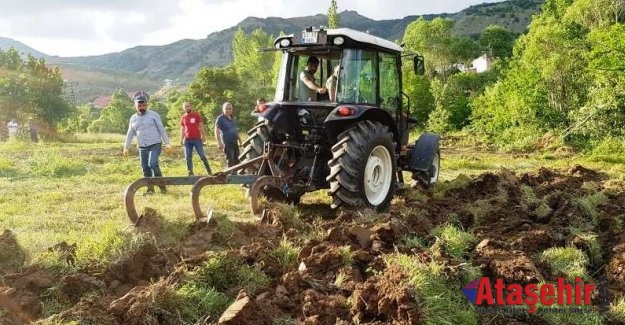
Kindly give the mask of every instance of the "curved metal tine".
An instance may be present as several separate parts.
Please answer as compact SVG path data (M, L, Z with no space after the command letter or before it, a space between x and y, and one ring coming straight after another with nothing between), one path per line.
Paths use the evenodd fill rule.
M252 214L258 219L262 219L266 213L264 209L259 205L258 198L261 189L267 186L271 186L281 188L285 183L285 178L276 176L262 176L253 183L250 188L250 201Z
M135 181L128 186L125 191L124 195L124 199L126 211L129 218L131 222L136 226L139 222L139 216L136 210L134 199L137 190L142 187L148 185L148 181L144 178L142 178Z
M199 198L201 190L206 186L210 185L219 184L226 184L228 175L224 173L220 173L213 176L208 176L200 178L193 186L191 192L191 197L192 205L194 213L196 220L199 220L205 218L204 214L202 213L202 209L200 205Z

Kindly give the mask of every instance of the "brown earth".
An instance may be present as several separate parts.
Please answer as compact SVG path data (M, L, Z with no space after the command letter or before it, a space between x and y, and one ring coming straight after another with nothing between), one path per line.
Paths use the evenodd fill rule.
M590 255L590 244L573 231L583 225L594 225L587 228L598 235L601 253L588 269L591 283L606 274L611 284L612 298L625 291L625 187L612 181L604 181L600 173L578 166L569 170L541 169L536 173L518 175L505 169L470 179L465 185L447 190L443 195L429 194L426 202L400 195L387 213L376 214L342 210L332 215L327 207L302 206L300 223L281 215L278 207L270 206L264 220L256 223L235 223L237 230L222 253L242 259L246 265L259 267L271 280L257 295L231 288L223 292L235 301L222 316L220 324L272 324L272 320L281 317L302 324L421 324L427 320L419 294L407 284L408 274L397 266L387 265L382 256L399 251L426 262L434 258L442 259L447 277L454 277L461 263L451 257L430 255L427 250L415 248L405 249L401 244L403 238L418 235L428 247L437 240L430 231L437 226L451 221L479 238L466 256L468 261L481 269L483 276L503 278L508 283L534 283L554 280L556 276L548 265L538 259L540 253L549 247L573 245ZM7 268L0 291L0 324L20 324L41 318L41 306L49 289L58 285L58 293L69 305L50 319L102 324L183 324L174 310L165 310L160 303L170 288L181 283L189 270L207 260L222 237L214 232L217 225L215 220L190 224L187 238L180 245L165 247L159 244L163 229L162 218L155 210L146 210L136 230L153 236L154 240L135 249L127 258L112 265L81 269L77 273L58 277L51 271L33 268L14 273L15 269ZM296 264L281 266L271 251L279 245L283 235L300 248ZM596 207L596 221L577 202L581 198L598 192L604 192L606 199ZM527 319L500 318L496 320L482 317L481 322L495 324L523 324ZM0 245L16 245L6 232L0 238ZM15 264L23 262L21 254L14 254ZM322 221L313 226L313 219L320 216ZM323 235L310 237L314 230ZM529 323L542 323L539 318Z

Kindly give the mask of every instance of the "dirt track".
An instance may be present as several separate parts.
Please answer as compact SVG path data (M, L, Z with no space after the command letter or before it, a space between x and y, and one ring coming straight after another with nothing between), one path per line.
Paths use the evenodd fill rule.
M458 180L445 192L421 198L408 192L397 197L389 212L376 215L370 212L342 211L336 215L325 206L306 207L299 220L283 216L279 207L270 208L262 223L236 223L235 235L225 240L232 248L222 253L259 268L270 280L268 285L254 292L239 292L237 288L225 288L225 294L236 299L239 310L231 313L228 324L271 324L275 318L293 319L305 324L420 324L429 317L423 306L423 297L407 284L408 274L400 267L386 263L383 257L398 251L426 264L434 260L443 266L444 277L453 278L462 271L464 259L479 269L484 276L503 278L508 283L533 283L552 280L558 277L538 255L548 247L573 245L586 253L591 261L586 269L592 283L603 274L608 276L613 297L625 292L625 191L621 183L603 180L600 174L579 166L569 170L559 171L541 169L538 173L517 175L506 170L484 174L464 182ZM181 283L186 273L213 256L206 251L225 239L214 233L215 221L190 225L187 239L177 247L159 247L160 219L156 211L147 211L137 230L154 234L157 243L142 246L128 258L114 265L97 266L54 280L52 271L33 268L5 276L0 292L0 305L8 312L0 314L0 324L18 324L40 318L44 291L54 285L71 306L52 317L58 320L97 324L184 324L174 310L169 310L159 303L170 288ZM430 248L438 240L430 230L449 221L477 236L477 240L462 257L434 253ZM296 262L283 268L271 253L284 237L301 248ZM597 234L600 251L593 250L587 238L579 235L578 228ZM602 199L594 210L578 199L602 193ZM405 245L403 239L417 236L421 239L424 248ZM521 316L517 322L543 323L542 318ZM315 237L305 236L313 231L313 225L323 235ZM516 321L500 317L495 323L500 324ZM314 221L323 215L321 223ZM482 323L491 319L481 318Z

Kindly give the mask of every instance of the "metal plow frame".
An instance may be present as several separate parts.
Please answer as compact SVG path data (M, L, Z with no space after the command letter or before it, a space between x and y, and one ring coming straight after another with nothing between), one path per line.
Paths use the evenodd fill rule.
M201 205L199 201L201 190L205 187L211 185L236 184L245 184L250 185L250 200L252 213L259 218L263 216L263 210L258 201L258 197L262 189L266 186L281 187L286 184L288 178L282 176L272 158L275 152L275 147L283 147L279 145L266 144L264 154L258 157L231 167L221 172L211 176L163 177L142 178L135 181L126 188L124 195L124 200L126 211L131 222L137 226L140 221L140 217L136 210L135 203L135 196L137 191L141 188L149 185L156 186L189 185L193 185L191 191L191 201L195 218L198 220L206 217L202 211ZM260 171L266 163L272 175L233 175L233 174L257 163L260 162L261 166Z

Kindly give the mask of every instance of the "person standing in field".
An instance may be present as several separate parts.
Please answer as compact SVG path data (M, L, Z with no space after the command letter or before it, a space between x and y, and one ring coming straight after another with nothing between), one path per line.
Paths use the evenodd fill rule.
M127 156L133 139L136 135L139 151L139 156L144 177L162 177L162 173L160 169L158 161L161 153L161 147L164 142L167 151L171 147L170 142L159 114L153 111L148 109L148 104L149 96L145 91L140 91L134 94L134 100L136 112L130 119L123 152L124 156ZM144 195L149 195L154 193L154 187L150 185ZM167 191L165 186L160 187L162 193L166 193Z
M261 97L256 100L256 106L253 112L260 112L259 107L264 104L266 104L266 102L265 98ZM260 116L258 116L257 121L259 122L264 120L264 118Z
M18 132L19 126L15 119L13 119L7 123L8 134L9 138L16 138Z
M222 107L222 114L217 117L215 124L215 137L220 150L222 150L226 156L227 166L230 167L239 163L239 146L240 138L239 138L237 125L233 113L233 105L229 102L225 102Z
M184 145L185 151L185 158L189 177L194 175L192 157L194 147L203 163L208 175L213 174L203 149L203 143L205 138L202 120L201 116L197 112L193 111L191 103L189 101L185 101L182 105L185 112L181 119L181 145Z
M37 143L38 141L37 125L36 124L31 117L30 119L29 117L28 128L30 138L33 143Z

